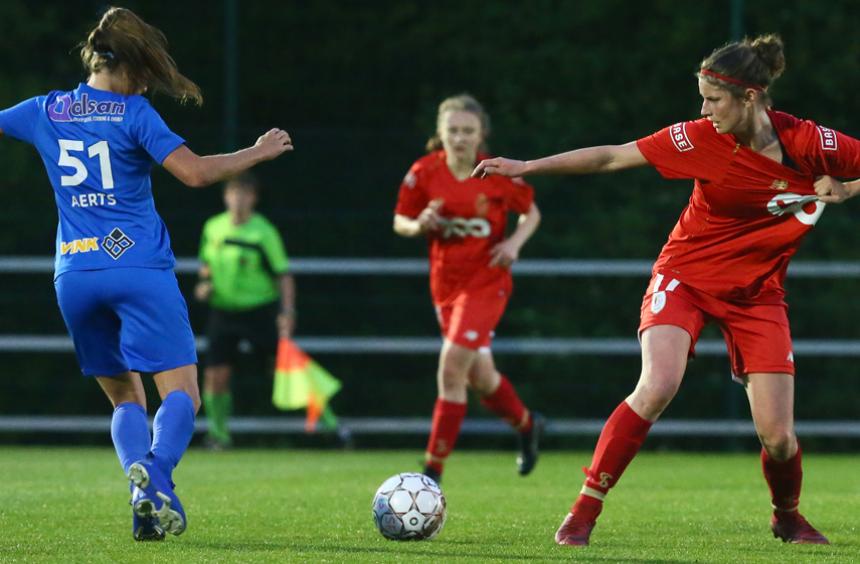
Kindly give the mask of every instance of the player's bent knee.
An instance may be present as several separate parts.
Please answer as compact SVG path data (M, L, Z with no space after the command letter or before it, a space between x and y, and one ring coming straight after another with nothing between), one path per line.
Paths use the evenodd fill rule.
M795 433L791 429L781 428L768 431L759 431L759 437L760 441L770 457L780 461L789 459L797 452L797 442Z
M670 403L677 393L678 387L674 382L663 380L653 379L645 383L639 385L634 393L641 398L643 402L664 408Z
M669 405L677 392L677 386L673 384L665 382L644 382L640 381L633 393L626 399L633 410L642 417L652 421L656 420Z
M198 387L195 384L194 386L181 390L188 394L191 399L195 414L197 414L200 408L202 403L201 398Z
M481 396L491 394L498 388L500 376L494 371L479 371L477 372L473 370L468 377L468 384L471 389Z

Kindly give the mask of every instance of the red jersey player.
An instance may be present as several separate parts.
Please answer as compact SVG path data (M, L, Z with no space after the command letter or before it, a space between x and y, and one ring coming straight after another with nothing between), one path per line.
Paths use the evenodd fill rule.
M507 421L519 434L521 451L517 460L519 474L528 475L537 462L537 449L543 425L542 416L526 409L508 379L496 370L490 350L494 330L503 313L512 289L510 266L518 258L521 247L535 231L540 220L539 210L533 201L533 189L519 179L496 177L482 179L469 177L489 130L489 120L480 104L472 96L460 95L445 99L439 107L436 136L428 142L428 154L414 163L401 184L394 219L394 231L403 237L426 236L429 244L431 293L444 340L437 373L438 393L426 455L425 474L439 482L445 461L453 448L466 412L467 386L479 393L483 405ZM508 212L520 213L518 225L509 238L504 238Z
M785 542L825 544L829 541L797 512L801 485L801 453L793 426L794 364L783 286L787 265L804 235L812 228L825 207L816 197L816 186L823 192L841 189L827 178L815 182L820 175L860 176L860 142L833 130L771 109L767 89L784 70L783 44L777 35L769 35L724 45L702 61L698 75L702 119L675 124L645 138L623 145L585 148L529 162L493 159L479 163L474 175L498 174L517 177L534 173L579 173L606 172L651 164L666 178L695 179L692 196L657 260L641 309L640 335L643 366L638 386L611 414L600 435L582 491L556 535L558 544L587 545L605 496L637 452L651 426L674 397L704 323L715 320L725 336L734 377L745 385L756 430L762 444L761 461L774 509L770 528Z

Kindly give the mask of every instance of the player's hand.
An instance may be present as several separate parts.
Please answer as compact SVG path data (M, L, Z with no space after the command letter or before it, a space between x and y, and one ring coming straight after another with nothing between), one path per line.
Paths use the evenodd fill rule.
M848 191L843 183L830 176L825 175L817 179L814 184L815 191L818 196L820 201L826 203L841 203L848 199L854 195Z
M471 176L477 178L483 178L489 175L494 174L510 177L519 177L524 175L526 171L526 166L525 162L501 157L482 160L472 172Z
M276 320L279 337L288 339L292 337L293 332L295 325L295 318L293 314L279 313Z
M417 218L421 233L425 233L429 231L435 231L439 229L441 224L441 217L438 213L444 203L444 199L438 198L429 202L428 206L421 212Z
M491 259L489 265L492 267L497 267L508 268L518 259L520 247L509 239L507 239L494 246L491 250Z
M194 289L194 295L197 300L201 302L207 302L211 296L213 287L211 282L207 280L208 281L201 281L197 283Z
M275 158L287 151L292 151L293 147L291 139L288 133L282 129L273 128L258 138L254 146L256 148L262 152L264 160L270 160Z

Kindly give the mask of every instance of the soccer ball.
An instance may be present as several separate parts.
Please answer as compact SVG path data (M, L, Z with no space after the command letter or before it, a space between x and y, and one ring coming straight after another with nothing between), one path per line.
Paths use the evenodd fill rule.
M372 512L375 525L384 537L391 540L430 540L442 530L446 517L446 500L438 484L430 478L420 473L400 473L389 478L379 487L373 499Z

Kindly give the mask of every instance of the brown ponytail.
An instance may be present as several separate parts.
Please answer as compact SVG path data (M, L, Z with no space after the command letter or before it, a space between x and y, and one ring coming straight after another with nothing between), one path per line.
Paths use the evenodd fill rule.
M145 22L130 10L112 6L102 17L97 27L90 32L86 41L81 44L81 58L86 71L93 73L105 70L122 74L128 81L130 92L139 92L145 90L164 93L183 102L191 101L200 106L203 100L200 88L192 81L180 73L175 62L167 51L168 45L167 39L161 31Z
M446 112L453 111L462 111L471 113L478 116L485 141L489 136L491 126L489 117L482 105L474 97L469 94L464 93L447 98L440 103L437 114L437 132L431 137L427 141L425 148L428 153L437 151L442 149L443 145L438 133L438 123ZM478 150L484 153L488 152L488 148L485 142L482 143Z
M738 97L743 95L747 87L766 91L785 69L784 45L778 34L765 34L752 39L746 38L742 41L729 43L717 49L701 62L698 76L731 92Z

